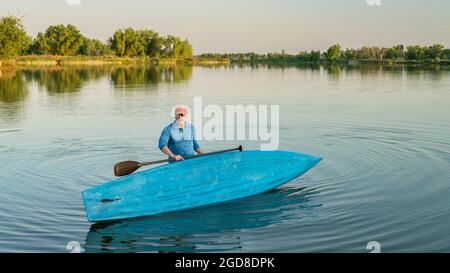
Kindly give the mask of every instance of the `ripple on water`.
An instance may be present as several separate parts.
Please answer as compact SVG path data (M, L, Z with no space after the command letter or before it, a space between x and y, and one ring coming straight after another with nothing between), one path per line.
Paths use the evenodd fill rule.
M0 235L0 242L4 238L11 238L2 245L2 251L16 251L22 249L33 251L36 241L40 241L37 251L65 251L65 244L77 236L81 237L88 224L85 219L85 215L80 192L87 188L104 182L113 178L111 162L117 162L120 154L134 155L138 157L144 157L144 152L141 147L133 146L126 141L118 140L92 139L88 140L70 138L66 139L55 139L26 144L15 147L13 145L7 146L8 152L13 156L14 160L3 160L2 165L7 172L2 172L0 179L2 189L0 196L9 206L0 206L0 218L4 221Z
M81 241L87 252L142 252L275 251L309 251L313 252L344 251L366 251L365 244L372 240L380 240L387 251L407 251L413 247L426 250L448 251L448 240L432 240L429 234L443 234L448 225L433 224L450 218L447 212L450 177L448 140L427 130L405 125L406 129L393 127L389 124L373 124L319 123L303 124L302 132L307 132L301 142L305 149L313 149L325 159L308 174L276 190L260 195L223 204L149 217L93 225L86 221L80 191L112 179L112 162L133 158L160 157L159 153L147 153L139 144L141 140L61 138L22 145L8 145L2 148L13 156L14 160L3 160L2 165L9 171L1 174L1 199L11 205L0 207L0 218L4 220L0 234L1 251L25 249L29 251L65 251L65 243L74 240ZM289 149L296 150L299 140L294 137L282 141ZM291 135L296 135L299 129L291 128Z

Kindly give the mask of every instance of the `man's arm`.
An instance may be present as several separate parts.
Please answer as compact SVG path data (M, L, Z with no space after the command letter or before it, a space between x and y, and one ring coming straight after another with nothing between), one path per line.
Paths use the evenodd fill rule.
M182 156L173 154L167 146L165 146L161 148L161 151L169 157L169 158L174 159L177 161L181 160L185 160L184 159Z
M195 129L193 125L192 127L193 143L194 149L197 153L198 154L203 154L204 152L200 149L200 145L199 145L197 140L196 139Z
M167 146L169 141L170 135L170 129L171 128L167 127L165 128L164 128L159 139L159 143L158 144L159 149L170 158L178 161L179 160L184 160L183 157L182 157L178 155L174 155Z

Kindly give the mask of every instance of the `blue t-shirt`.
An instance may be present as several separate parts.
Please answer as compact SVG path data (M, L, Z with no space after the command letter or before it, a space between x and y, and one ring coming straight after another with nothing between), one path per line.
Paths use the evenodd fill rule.
M195 150L199 149L200 147L195 137L195 130L193 125L185 121L185 127L181 129L175 121L165 127L162 132L160 137L158 146L160 150L161 149L166 146L175 155L180 155L184 157L189 156L195 155Z

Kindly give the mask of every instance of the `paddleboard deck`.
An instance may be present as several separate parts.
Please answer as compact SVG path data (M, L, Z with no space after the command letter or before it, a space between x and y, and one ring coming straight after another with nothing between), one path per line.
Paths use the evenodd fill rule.
M164 165L132 174L92 188L81 192L84 203L88 220L94 222L138 217L220 203L262 193L278 187L300 176L320 162L321 158L300 153L285 151L260 151L231 152L200 157Z

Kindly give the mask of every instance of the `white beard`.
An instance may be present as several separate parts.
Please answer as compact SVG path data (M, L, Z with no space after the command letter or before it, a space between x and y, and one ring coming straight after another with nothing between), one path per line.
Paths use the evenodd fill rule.
M185 126L185 122L184 117L181 117L176 121L179 128L184 128Z

